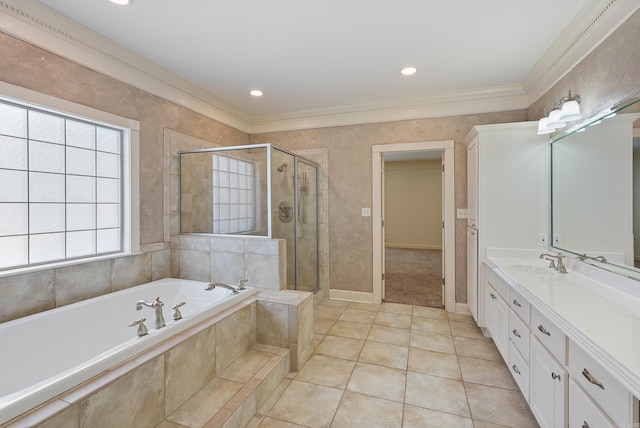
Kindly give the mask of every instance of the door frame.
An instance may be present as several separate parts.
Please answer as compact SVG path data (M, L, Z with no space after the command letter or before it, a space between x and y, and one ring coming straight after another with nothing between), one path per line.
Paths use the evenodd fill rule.
M445 279L444 296L445 311L456 312L455 289L455 211L454 188L454 140L438 141L375 145L372 146L372 217L373 239L373 288L372 299L374 304L382 302L383 284L382 275L383 271L384 241L382 222L384 208L382 199L383 191L383 157L385 153L420 151L443 151L444 179L443 183L444 189L443 219L444 225L443 260L444 264L443 277Z

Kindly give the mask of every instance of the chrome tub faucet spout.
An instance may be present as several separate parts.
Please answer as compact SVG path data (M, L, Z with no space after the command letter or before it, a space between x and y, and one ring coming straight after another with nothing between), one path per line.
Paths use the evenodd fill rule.
M136 305L136 310L141 310L143 306L151 308L155 310L155 328L159 329L166 326L165 320L163 316L162 307L163 309L164 303L160 299L160 297L156 297L156 298L153 302L149 302L145 300L139 300Z
M205 290L210 291L216 288L217 287L225 288L229 290L231 290L233 295L238 294L239 294L239 291L235 288L234 287L227 284L221 283L209 283L205 288Z

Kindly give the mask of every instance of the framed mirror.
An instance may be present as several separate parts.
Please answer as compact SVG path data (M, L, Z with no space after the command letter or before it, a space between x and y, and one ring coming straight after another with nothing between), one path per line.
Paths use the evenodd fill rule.
M614 272L640 280L640 95L625 100L593 117L552 138L551 144L551 249L572 254L583 261Z

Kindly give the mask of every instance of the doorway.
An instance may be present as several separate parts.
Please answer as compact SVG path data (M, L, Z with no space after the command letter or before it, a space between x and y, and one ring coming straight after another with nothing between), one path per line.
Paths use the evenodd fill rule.
M372 213L373 235L373 303L380 303L385 296L385 244L384 215L384 162L385 156L393 158L394 154L399 154L403 153L408 156L412 153L427 152L432 152L441 156L443 168L442 177L442 241L442 255L440 259L442 263L442 291L444 306L447 311L455 312L455 230L454 197L454 144L452 140L445 141L423 142L382 145L373 145L372 150L373 202Z
M383 173L384 265L384 292L383 301L388 302L442 308L444 304L442 251L443 247L443 153L440 149L427 151L395 152L383 154Z

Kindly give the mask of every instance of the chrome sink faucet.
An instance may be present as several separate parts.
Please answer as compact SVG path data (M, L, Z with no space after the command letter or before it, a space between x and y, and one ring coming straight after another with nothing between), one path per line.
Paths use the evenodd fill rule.
M205 290L210 291L216 288L217 287L225 288L232 291L232 294L239 294L239 290L230 285L222 283L209 283L205 288Z
M549 268L553 268L562 274L568 274L566 267L564 263L564 257L559 253L555 255L544 253L539 256L540 260L541 259L550 261ZM557 261L557 266L556 264Z
M144 300L139 300L136 305L136 310L141 310L143 306L151 308L155 310L155 328L159 329L166 326L165 320L163 316L162 310L164 303L157 297L153 302L149 302Z

